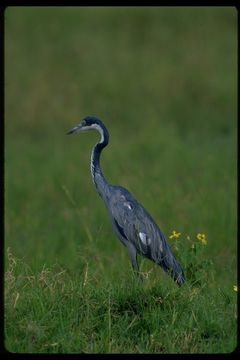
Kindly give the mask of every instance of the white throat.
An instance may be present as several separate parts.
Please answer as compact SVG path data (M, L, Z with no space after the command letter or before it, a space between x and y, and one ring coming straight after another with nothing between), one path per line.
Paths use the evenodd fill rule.
M95 129L100 133L101 137L100 142L98 143L103 143L104 139L104 135L103 130L98 124L93 124L89 126L84 126L86 127L82 128L82 131L86 131Z

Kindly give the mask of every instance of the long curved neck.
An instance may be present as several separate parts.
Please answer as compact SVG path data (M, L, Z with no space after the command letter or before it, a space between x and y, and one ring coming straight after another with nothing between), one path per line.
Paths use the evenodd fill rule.
M101 135L101 139L100 142L95 145L92 151L91 158L91 171L93 182L96 187L97 190L101 197L105 200L107 200L110 191L109 189L109 185L103 175L100 165L100 156L103 149L108 144L109 136L106 128L103 128L99 126L94 127L99 131Z

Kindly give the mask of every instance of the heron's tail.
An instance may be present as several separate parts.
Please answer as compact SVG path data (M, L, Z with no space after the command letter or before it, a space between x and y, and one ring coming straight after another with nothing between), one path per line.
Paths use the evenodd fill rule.
M159 263L159 264L163 269L166 272L172 277L179 286L183 285L185 281L185 277L182 269L180 265L172 253L170 249L169 248L165 255L161 260Z

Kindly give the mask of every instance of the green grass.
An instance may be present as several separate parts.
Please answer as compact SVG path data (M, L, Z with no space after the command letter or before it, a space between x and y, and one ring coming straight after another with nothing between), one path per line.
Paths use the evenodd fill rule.
M165 7L125 8L89 7L27 8L9 7L5 14L5 291L5 346L10 352L115 353L207 353L232 352L236 346L236 294L232 289L237 283L236 255L237 251L237 153L236 148L237 108L237 13L234 7L169 8ZM102 161L103 171L109 182L127 187L150 212L168 238L174 229L182 233L175 243L176 255L183 265L188 278L187 285L179 289L161 269L146 259L140 259L141 270L148 275L143 284L138 284L134 279L126 250L112 232L104 206L92 183L89 166L91 148L99 137L93 133L68 137L65 132L88 114L95 114L104 120L110 132L110 144L103 152ZM202 245L196 238L197 232L207 235L207 246ZM191 247L193 243L197 247L196 254Z

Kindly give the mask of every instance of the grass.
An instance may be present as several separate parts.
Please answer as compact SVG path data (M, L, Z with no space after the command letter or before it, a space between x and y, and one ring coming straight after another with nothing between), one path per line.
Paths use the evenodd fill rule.
M237 284L236 256L237 250L236 182L237 55L237 13L234 7L169 8L57 7L8 7L5 14L5 297L5 348L11 352L112 353L222 353L234 351L236 344L236 294L232 287ZM126 250L113 234L105 209L92 184L89 168L90 151L97 138L96 134L68 137L65 132L87 114L96 114L105 121L110 133L110 143L102 155L102 168L109 182L127 187L155 218L167 237L175 230L181 233L180 237L171 243L178 259L182 263L188 279L187 285L179 289L155 264L141 258L141 270L148 276L142 285L135 282ZM196 238L197 233L206 233L207 245L202 244Z
M235 295L233 291L229 293L213 286L214 279L211 275L208 283L205 276L198 277L198 282L179 289L173 284L166 281L162 282L160 287L157 278L149 284L147 279L143 285L138 283L130 276L122 278L117 284L111 283L100 276L97 270L93 271L87 262L79 261L79 269L74 273L61 268L57 263L50 268L43 267L41 271L37 273L32 271L24 262L16 258L8 251L9 268L6 274L6 286L5 291L8 320L5 332L7 349L18 349L18 352L29 352L112 353L153 353L157 352L166 353L225 352L234 348L235 344L236 328L233 324L233 318L236 322L236 310ZM222 323L224 316L224 327Z

